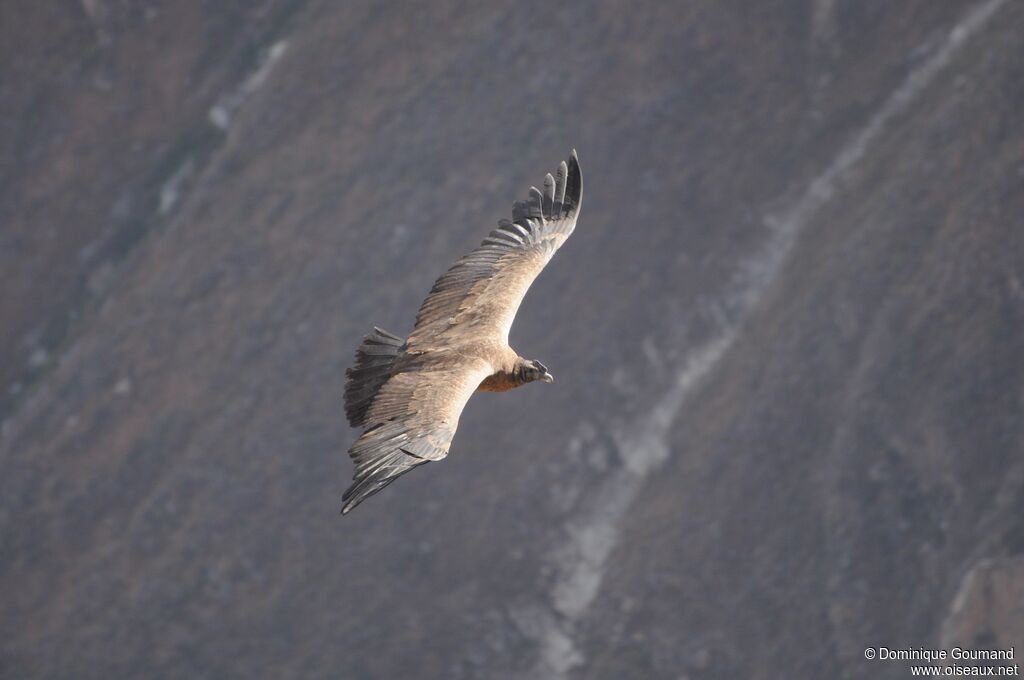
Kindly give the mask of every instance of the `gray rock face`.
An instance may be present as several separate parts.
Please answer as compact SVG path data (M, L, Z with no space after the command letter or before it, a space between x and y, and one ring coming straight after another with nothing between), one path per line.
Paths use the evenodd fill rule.
M0 216L0 419L0 674L4 677L905 678L905 663L864 660L865 646L1024 645L1019 603L1024 532L1024 248L1023 5L1006 0L889 3L791 2L504 4L309 2L167 3L148 7L96 0L67 6L15 1L0 11ZM342 520L336 513L352 467L343 453L354 437L341 412L343 373L361 336L375 324L402 335L433 280L574 146L579 150L587 185L579 228L529 293L512 333L512 345L550 366L559 382L472 400L447 461L416 470Z
M958 645L964 648L1007 649L1016 646L1024 637L1024 616L1021 605L1024 600L1024 561L1020 557L980 560L966 573L943 625L940 639L943 647L950 648Z

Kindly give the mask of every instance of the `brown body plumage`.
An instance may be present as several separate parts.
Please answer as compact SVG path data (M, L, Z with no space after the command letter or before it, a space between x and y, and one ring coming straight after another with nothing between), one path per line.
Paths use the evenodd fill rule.
M504 392L537 380L554 381L541 362L522 358L508 346L508 334L518 308L534 279L573 231L582 201L582 179L575 151L567 162L562 162L556 176L546 175L543 191L532 187L529 200L514 203L512 221L502 220L478 248L465 256L437 280L419 311L413 331L406 341L376 327L356 352L356 364L346 372L345 411L351 426L366 428L348 452L356 465L353 483L343 496L343 514L415 466L445 458L465 404L475 391Z

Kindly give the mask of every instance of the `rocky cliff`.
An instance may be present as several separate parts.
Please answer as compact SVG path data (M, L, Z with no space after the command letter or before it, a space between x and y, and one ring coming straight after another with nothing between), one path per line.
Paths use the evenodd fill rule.
M864 660L864 647L1021 646L1024 536L1024 126L1023 6L1011 0L874 2L532 3L147 2L84 1L77 3L8 2L0 11L0 121L0 320L0 465L0 673L3 677L904 678L905 663ZM574 146L585 171L585 203L577 231L526 296L511 343L551 367L559 382L472 400L447 461L417 469L343 519L336 514L351 472L341 400L344 367L372 324L404 335L432 281Z

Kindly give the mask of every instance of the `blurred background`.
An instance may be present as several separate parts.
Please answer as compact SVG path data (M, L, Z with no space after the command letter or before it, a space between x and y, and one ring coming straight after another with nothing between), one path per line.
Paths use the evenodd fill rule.
M1024 49L1024 4L1010 0L771 0L764 2L437 2L5 0L0 15L0 677L81 678L905 678L906 663L864 660L864 647L1024 646ZM579 228L529 292L511 335L514 348L549 365L559 381L470 402L447 461L417 469L343 519L337 513L353 469L345 452L356 435L342 417L343 375L361 338L374 324L405 336L432 281L576 147L586 186Z

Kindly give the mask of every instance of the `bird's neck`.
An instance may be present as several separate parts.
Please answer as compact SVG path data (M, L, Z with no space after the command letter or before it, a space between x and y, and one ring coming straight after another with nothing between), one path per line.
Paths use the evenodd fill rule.
M511 390L528 383L524 369L524 361L513 352L514 360L504 362L504 365L482 381L476 391L502 392Z

